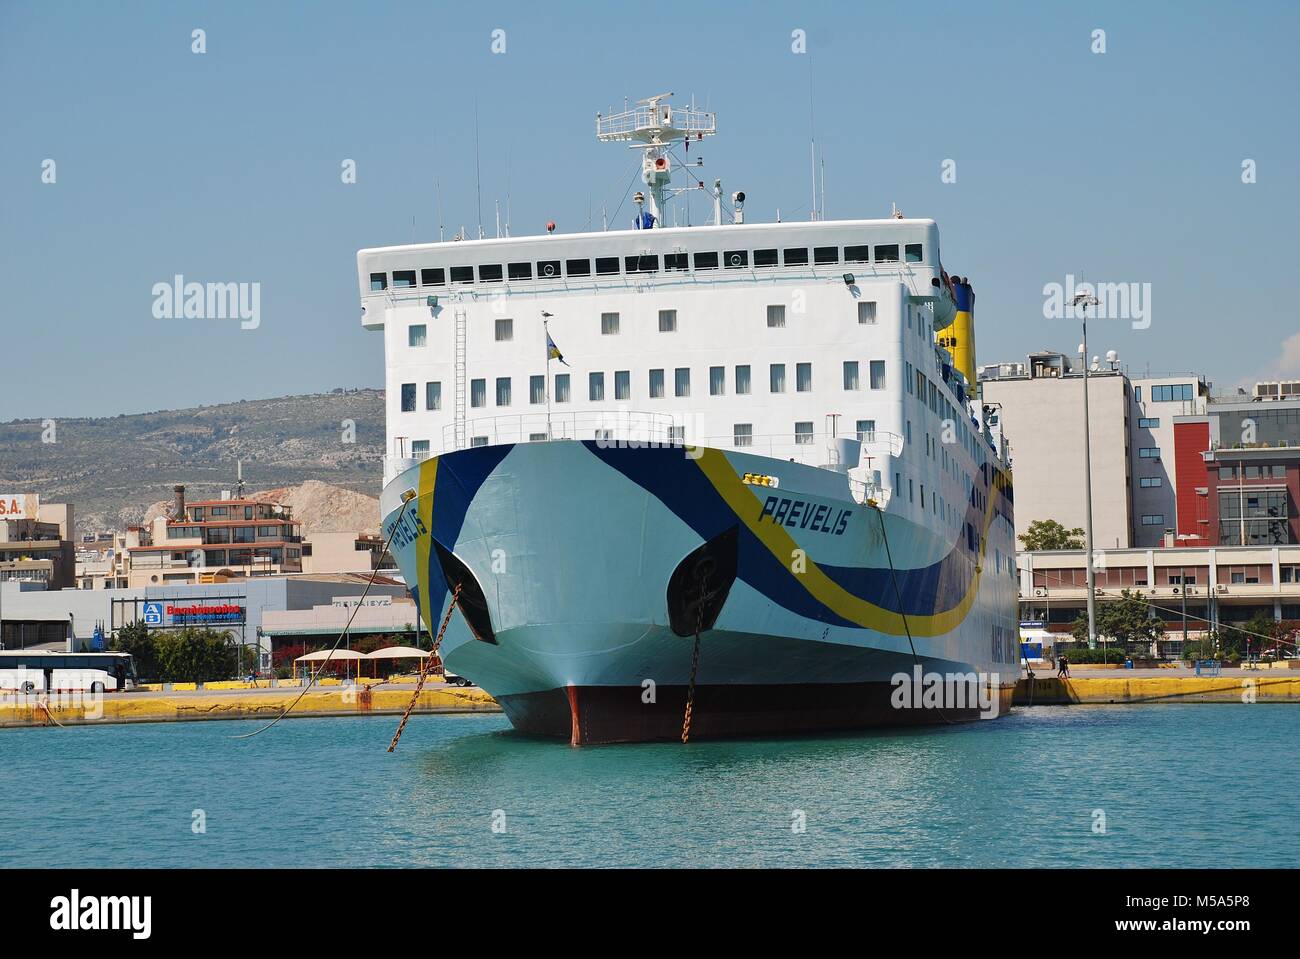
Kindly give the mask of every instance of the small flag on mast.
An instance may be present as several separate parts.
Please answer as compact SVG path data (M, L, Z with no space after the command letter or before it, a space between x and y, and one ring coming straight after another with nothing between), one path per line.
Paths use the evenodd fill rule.
M546 333L547 359L556 359L565 365L569 365L565 360L561 352L547 330Z

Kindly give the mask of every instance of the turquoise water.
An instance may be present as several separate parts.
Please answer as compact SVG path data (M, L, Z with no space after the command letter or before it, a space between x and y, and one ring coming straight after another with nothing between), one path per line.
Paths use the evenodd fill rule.
M228 722L0 730L5 770L0 782L0 864L59 866L723 866L1292 866L1297 856L1283 837L1300 816L1300 711L1289 705L1062 706L1028 708L996 722L807 739L581 748L515 735L502 715L414 716L395 755L385 752L397 718L292 719L249 741L231 738L255 724ZM1105 834L1094 833L1094 809L1105 812ZM206 817L206 833L192 831L195 809ZM792 831L796 809L805 815L805 832Z

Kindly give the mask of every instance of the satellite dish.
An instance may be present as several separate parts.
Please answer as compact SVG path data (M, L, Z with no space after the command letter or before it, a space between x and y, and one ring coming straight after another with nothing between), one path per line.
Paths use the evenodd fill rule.
M1119 355L1117 351L1113 350L1109 350L1106 354L1106 362L1113 364L1119 360Z

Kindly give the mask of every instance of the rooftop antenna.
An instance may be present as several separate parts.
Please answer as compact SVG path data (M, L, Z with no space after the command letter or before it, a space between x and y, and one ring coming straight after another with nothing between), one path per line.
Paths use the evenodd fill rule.
M475 144L476 150L475 154L476 168L476 194L478 225L478 239L484 239L481 210L481 185L480 162L479 123L477 99L475 97Z
M495 208L496 238L501 238L500 200L497 198L494 202Z
M664 101L674 95L670 92L637 101L635 107L607 117L598 113L596 119L596 138L603 142L631 141L631 148L642 150L642 178L648 189L648 210L638 211L638 227L652 228L663 223L668 189L671 179L670 149L675 142L699 141L716 133L716 115L690 107L676 108Z
M237 499L242 499L244 492L244 482L242 478L242 460L237 460L237 473L236 496Z

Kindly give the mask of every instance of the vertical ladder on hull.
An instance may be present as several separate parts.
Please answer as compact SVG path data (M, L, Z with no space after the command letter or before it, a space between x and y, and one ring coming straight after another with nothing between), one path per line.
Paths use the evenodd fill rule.
M454 356L454 418L455 450L463 449L467 446L466 429L466 354L467 320L466 312L461 304L457 304L454 310L455 335Z

